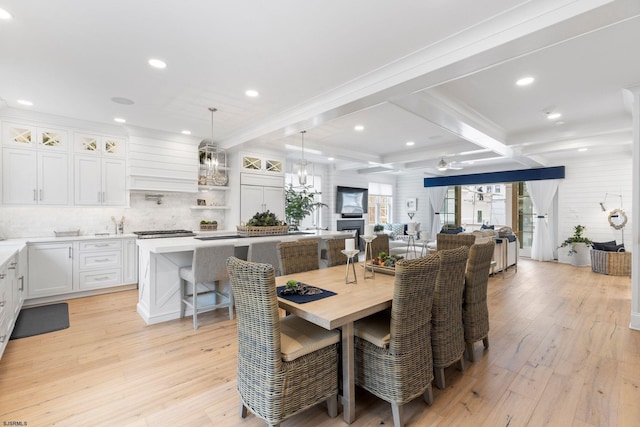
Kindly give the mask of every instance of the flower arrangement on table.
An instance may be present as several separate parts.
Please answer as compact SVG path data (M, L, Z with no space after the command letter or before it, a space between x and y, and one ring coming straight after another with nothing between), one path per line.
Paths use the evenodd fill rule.
M394 268L397 261L402 259L405 257L398 255L389 255L385 252L380 252L378 256L372 260L373 264L375 265L387 267Z

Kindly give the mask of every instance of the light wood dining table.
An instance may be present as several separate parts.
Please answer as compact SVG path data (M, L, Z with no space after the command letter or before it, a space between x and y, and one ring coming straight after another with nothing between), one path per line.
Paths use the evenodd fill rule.
M354 322L360 319L390 307L392 302L395 277L393 275L376 273L373 278L364 279L362 264L358 264L357 269L357 283L345 284L345 266L343 265L277 277L276 282L277 286L285 285L288 280L293 279L306 284L335 292L335 295L311 302L299 304L290 301L278 295L279 307L308 321L329 330L341 328L343 391L342 397L343 417L347 423L352 423L355 419L355 380L354 376L355 364L354 333Z

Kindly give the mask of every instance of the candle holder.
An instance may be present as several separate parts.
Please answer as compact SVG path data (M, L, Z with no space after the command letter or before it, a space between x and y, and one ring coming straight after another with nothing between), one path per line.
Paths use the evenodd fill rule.
M354 260L353 261L354 256L361 252L358 250L341 250L342 253L347 256L347 260L345 278L345 283L349 284L350 283L357 283L357 278ZM349 265L351 264L353 272L353 280L349 280Z
M364 266L363 264L364 270L364 276L363 274L364 279L374 278L375 272L373 265L373 256L371 242L378 236L374 235L364 235L360 237L365 241L365 253ZM371 262L371 266L367 267L367 262L368 258Z

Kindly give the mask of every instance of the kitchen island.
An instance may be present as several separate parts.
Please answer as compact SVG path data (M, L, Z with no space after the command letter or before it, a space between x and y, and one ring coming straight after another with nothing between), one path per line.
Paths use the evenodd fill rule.
M198 247L207 246L220 246L233 244L241 254L251 243L261 241L293 241L307 237L319 237L323 239L329 239L335 237L351 237L351 232L321 230L307 233L270 236L248 237L234 237L235 233L230 233L226 236L222 233L217 233L214 239L204 241L202 236L152 239L137 239L138 248L139 286L139 301L137 305L137 311L147 324L153 324L180 318L180 285L179 268L192 264L193 250Z

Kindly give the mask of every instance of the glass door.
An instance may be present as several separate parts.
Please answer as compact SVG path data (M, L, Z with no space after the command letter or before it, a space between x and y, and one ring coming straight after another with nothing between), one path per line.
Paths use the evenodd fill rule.
M534 227L534 218L533 205L524 182L518 182L517 187L518 191L513 193L515 197L517 197L517 230L513 230L518 236L520 244L520 256L530 257Z

